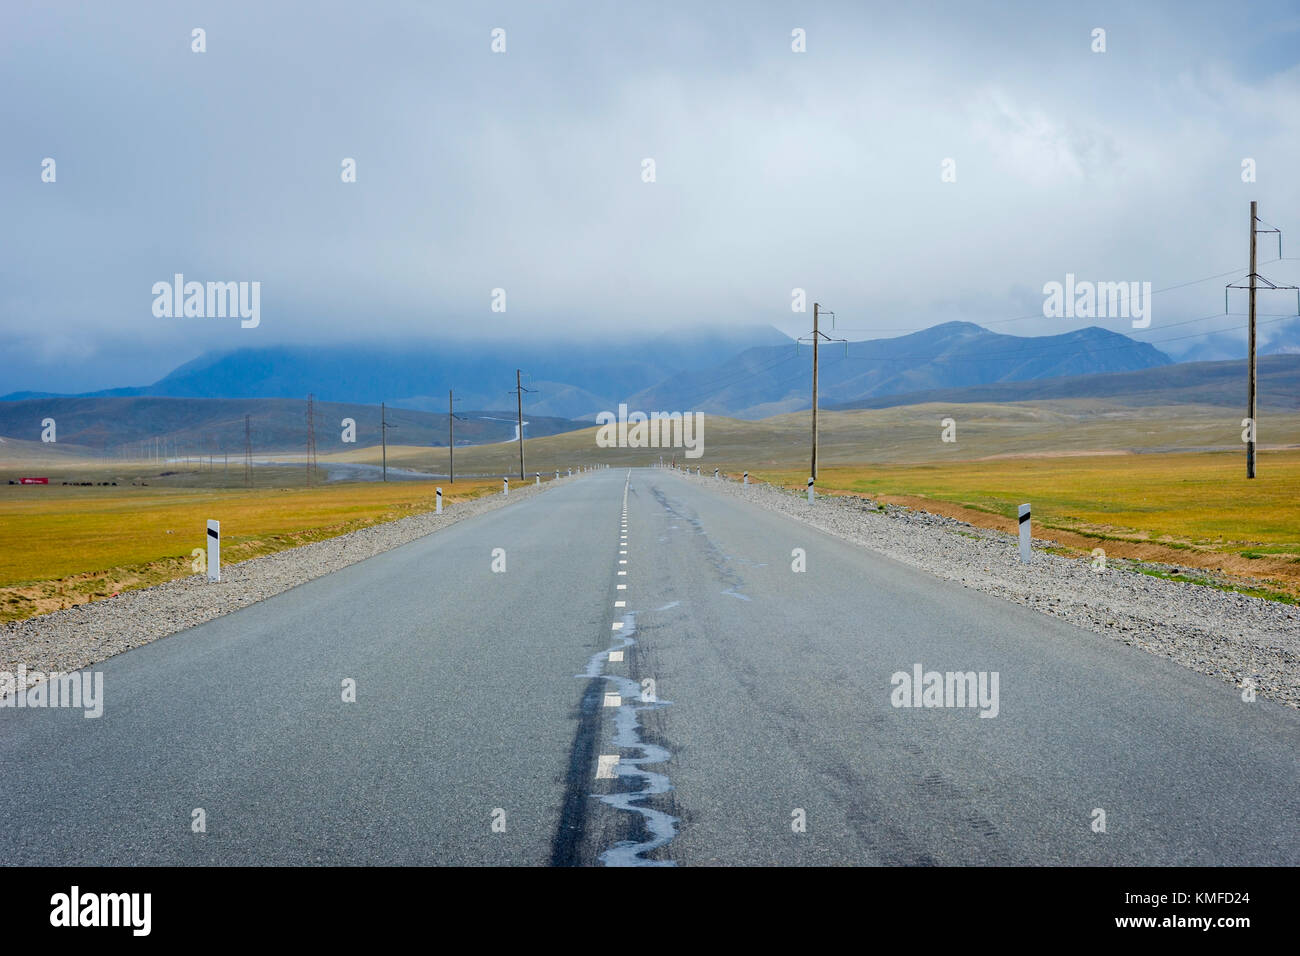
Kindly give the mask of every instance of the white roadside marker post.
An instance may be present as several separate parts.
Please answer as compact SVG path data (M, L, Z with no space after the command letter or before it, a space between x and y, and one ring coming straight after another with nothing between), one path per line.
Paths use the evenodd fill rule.
M436 514L442 514L443 498L443 493L441 487L437 487L436 490Z
M748 473L749 472L745 471L743 477L743 484L748 486Z
M813 503L815 494L814 491L814 478L810 476L807 483L807 499L809 503Z
M509 478L505 477L503 480L503 495L508 496L509 490Z
M1031 511L1029 502L1020 505L1018 509L1020 558L1022 563L1029 564L1031 560Z
M555 479L558 480L560 476L558 470L556 470L555 475Z
M718 480L720 476L719 475L719 469L715 468L714 472L714 476L715 480Z
M210 582L220 582L220 521L208 519L206 524L207 534L207 577Z
M536 480L535 483L538 486L540 486L540 473L535 473Z
M572 468L568 468L568 476L571 477L573 473Z

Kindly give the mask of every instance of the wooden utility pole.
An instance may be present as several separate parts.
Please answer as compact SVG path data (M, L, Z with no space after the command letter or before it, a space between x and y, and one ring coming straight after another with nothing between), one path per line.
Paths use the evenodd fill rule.
M245 456L244 479L246 487L252 487L251 435L250 415L245 414Z
M516 387L514 391L517 396L517 417L520 467L520 481L526 478L524 459L524 439L522 413L522 394L534 390L523 387L521 381L521 370L516 370Z
M1257 201L1250 202L1249 277L1248 308L1249 321L1248 370L1248 411L1249 427L1247 447L1247 479L1255 479L1257 388L1256 365L1256 290L1257 248Z
M308 486L314 488L317 464L317 453L314 429L314 394L309 393L307 404L307 460Z
M815 481L817 474L818 429L818 382L819 360L819 304L814 302L813 341L812 403L812 443L810 476Z
M449 483L454 483L454 421L455 417L453 409L453 390L449 390Z
M821 339L825 338L829 342L844 342L847 356L847 343L845 339L829 337L820 331L820 304L815 302L814 307L813 328L811 334L813 353L812 392L812 431L810 477L814 482L817 476L819 435L818 428L819 379L819 347ZM834 318L835 313L829 310L826 313ZM797 343L805 342L806 338L799 338Z
M517 413L520 471L520 481L524 480L525 476L524 453L524 444L522 414L522 398L523 390L521 384L521 371L517 369L516 376Z
M1248 283L1244 286L1230 282L1225 289L1225 313L1228 312L1228 290L1246 288L1248 292L1248 403L1244 435L1247 457L1247 479L1256 478L1256 440L1258 432L1257 411L1257 358L1256 308L1257 290L1261 282L1264 291L1292 290L1297 291L1297 312L1300 312L1300 287L1293 285L1279 285L1257 273L1257 238L1260 233L1278 234L1278 259L1282 258L1281 230L1275 227L1260 229L1256 201L1250 202L1249 265Z

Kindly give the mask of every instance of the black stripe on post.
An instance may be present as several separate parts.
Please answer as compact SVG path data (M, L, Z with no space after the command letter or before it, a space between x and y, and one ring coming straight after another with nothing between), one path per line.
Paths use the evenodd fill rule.
M207 536L214 538L218 538L219 536L217 531L208 527L207 532Z
M1022 524L1029 520L1030 520L1031 514L1030 512L1027 512L1019 517L1019 524Z

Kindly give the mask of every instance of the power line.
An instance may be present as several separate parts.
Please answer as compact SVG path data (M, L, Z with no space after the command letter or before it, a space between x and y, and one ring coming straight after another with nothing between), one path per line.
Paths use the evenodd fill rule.
M1073 341L1038 347L1030 347L1003 352L986 353L977 357L955 357L905 354L885 356L866 356L849 354L845 360L883 362L918 360L937 362L981 362L991 358L1001 358L1023 356L1031 357L1061 351L1077 351L1080 343ZM1234 330L1236 326L1143 342L1132 341L1122 345L1088 348L1088 353L1121 349L1131 349L1136 344L1156 345L1161 343L1218 334ZM1247 313L1220 313L1186 321L1191 322L1227 316L1242 316ZM1300 318L1300 314L1276 314L1273 321L1295 318Z
M710 384L717 386L704 391L692 394L681 404L692 405L709 398L748 379L792 361L798 357L797 352L793 350L773 361L753 369L745 369L726 380L719 385L715 382Z
M1239 268L1153 290L1150 294L1155 295L1239 273L1243 270ZM870 332L888 332L909 333L928 330L931 326L918 327L873 329L865 328L839 327L833 323L833 329L837 331ZM983 320L977 323L983 327L1044 318L1041 311L1025 315L1001 319ZM1300 257L1284 257L1280 256L1262 263L1267 264L1279 261L1300 261Z

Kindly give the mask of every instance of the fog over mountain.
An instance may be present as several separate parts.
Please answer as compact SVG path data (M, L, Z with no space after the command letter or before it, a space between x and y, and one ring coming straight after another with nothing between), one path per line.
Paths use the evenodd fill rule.
M790 335L807 334L810 315L791 312L792 289L834 311L850 339L888 338L957 320L1022 336L1053 335L1098 325L1181 359L1240 358L1245 344L1244 292L1223 300L1223 285L1246 274L1248 201L1284 232L1281 262L1273 236L1260 243L1260 272L1279 284L1300 284L1295 252L1300 204L1300 21L1293 0L1252 2L1248 28L1219 2L1114 3L1087 15L1065 3L948 4L945 8L755 0L737 8L694 3L397 3L386 13L359 15L349 4L135 1L129 5L0 3L0 209L0 389L71 393L155 382L183 364L238 350L374 347L398 352L481 347L511 369L548 350L633 334L639 341L772 325ZM1043 287L1070 274L1087 281L1152 283L1152 326L1134 331L1123 318L1045 318ZM179 274L196 282L260 283L259 321L155 313L153 288ZM561 365L528 371L569 411L654 385L667 362L624 354L608 378L575 384ZM1300 346L1296 324L1260 324L1263 351ZM1261 295L1261 313L1293 312L1294 294ZM207 31L203 53L190 45L195 27ZM493 28L507 36L505 52L492 52ZM1095 28L1106 29L1105 52L1094 52Z

